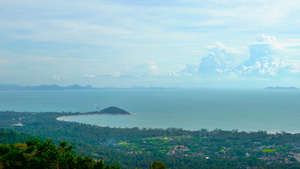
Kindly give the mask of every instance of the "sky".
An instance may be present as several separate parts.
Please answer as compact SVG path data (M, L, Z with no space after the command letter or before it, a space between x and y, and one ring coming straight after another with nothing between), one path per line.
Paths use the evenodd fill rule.
M0 0L0 84L34 85L53 84L64 86L76 84L84 86L89 85L96 87L131 87L135 86L152 87L200 87L233 88L263 88L269 86L291 86L300 87L300 1L296 0L185 0L153 0L149 1L131 0L88 0L84 1L74 0L45 0L41 1L31 0Z

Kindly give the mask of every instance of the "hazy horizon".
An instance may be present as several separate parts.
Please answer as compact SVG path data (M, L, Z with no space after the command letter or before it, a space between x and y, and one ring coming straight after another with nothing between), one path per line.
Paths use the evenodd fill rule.
M83 86L126 88L136 86L150 87L211 88L264 88L270 86L291 86L300 87L300 36L299 32L300 28L300 1L289 0L285 1L276 0L272 1L250 0L241 1L231 0L224 2L212 0L206 1L183 0L169 1L143 1L123 0L109 1L105 0L93 1L45 1L4 1L0 2L0 84L16 84L24 86L32 86L56 84L60 86L69 86L75 84Z
M284 90L291 88L296 89L300 89L296 86L275 86L255 87L203 87L199 86L193 87L185 86L187 87L179 87L159 86L136 86L120 87L108 86L96 87L88 84L86 85L73 84L69 85L65 85L49 84L32 85L28 85L10 84L1 84L0 82L0 90L1 90L3 86L8 87L7 90L11 90L14 87L29 87L33 88L38 87L52 87L50 86L58 87L62 88L77 87L96 89L230 89L248 89L250 90L255 89L259 89L276 88L280 88Z

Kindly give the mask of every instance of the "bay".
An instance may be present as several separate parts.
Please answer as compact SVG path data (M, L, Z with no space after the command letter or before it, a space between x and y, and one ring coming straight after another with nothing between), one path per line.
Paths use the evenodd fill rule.
M71 116L62 118L59 120L72 121L102 126L118 127L163 128L176 127L191 130L198 130L204 128L211 130L218 128L218 129L231 130L235 129L247 131L265 130L270 131L279 131L300 132L300 106L299 102L300 98L300 91L296 90L232 89L115 89L113 90L77 91L4 91L0 92L0 110L3 111L9 110L35 112L86 112L90 111L101 110L110 106L116 106L132 113L134 115L128 116L98 115L90 116Z

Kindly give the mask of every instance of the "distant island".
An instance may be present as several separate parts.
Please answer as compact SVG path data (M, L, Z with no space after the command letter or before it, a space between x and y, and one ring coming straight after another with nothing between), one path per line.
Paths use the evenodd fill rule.
M69 86L60 86L55 84L51 85L47 85L31 86L24 86L13 84L0 84L0 91L55 91L74 90L94 90L113 89L162 89L160 90L167 89L171 89L173 88L155 87L144 87L136 86L125 88L106 87L99 88L95 87L90 86L92 85L81 86L77 84L76 84Z
M63 87L64 86L60 86L53 84L54 85L49 85L31 86L26 86L14 85L0 84L0 91L13 91L30 90L91 90L96 89L98 88L94 88L90 85L84 86L77 85L77 84L69 86Z
M268 87L264 89L276 89L283 90L281 89L288 90L294 90L298 88L294 87L283 87L278 86L274 87Z

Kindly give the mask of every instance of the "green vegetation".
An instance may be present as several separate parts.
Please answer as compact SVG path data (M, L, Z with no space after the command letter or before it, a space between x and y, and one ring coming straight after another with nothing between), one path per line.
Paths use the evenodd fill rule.
M51 112L47 113L11 112L0 112L1 115L0 126L5 129L0 131L0 144L24 143L24 141L38 137L45 141L49 138L53 139L53 143L57 145L62 141L66 141L72 144L75 153L82 156L87 156L95 160L103 160L108 165L118 164L122 168L148 168L155 161L161 161L169 168L256 168L300 168L300 134L292 134L283 132L274 134L269 134L264 131L252 132L225 131L218 129L211 131L204 129L197 131L188 131L176 128L163 129L133 128L113 128L69 122L59 121L55 119L61 116L78 115L83 113L55 113ZM13 124L23 124L17 126Z
M261 151L266 152L273 152L277 150L273 149L264 149Z
M151 164L151 169L166 169L166 167L164 163L160 161L156 161Z
M23 169L39 169L43 168L50 169L66 169L70 168L75 169L75 168L88 169L116 169L120 168L116 165L112 166L105 166L104 162L101 160L97 162L89 157L82 157L79 155L72 154L72 150L73 146L68 144L67 142L61 142L59 147L52 144L52 140L48 140L44 142L40 143L38 139L26 141L26 144L19 143L6 145L0 145L0 168Z
M130 113L122 109L112 106L110 107L109 107L100 111L100 113L105 114L120 115L131 115Z

